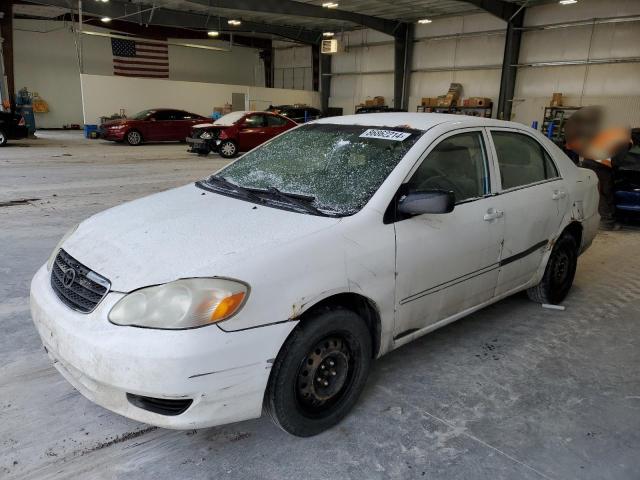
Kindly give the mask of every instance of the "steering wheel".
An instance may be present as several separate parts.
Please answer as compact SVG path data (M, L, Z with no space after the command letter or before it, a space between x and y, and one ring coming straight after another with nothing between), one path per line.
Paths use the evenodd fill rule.
M446 176L442 174L430 177L419 185L419 190L431 190L435 189L449 191L453 191L457 199L461 199L463 194L458 185Z

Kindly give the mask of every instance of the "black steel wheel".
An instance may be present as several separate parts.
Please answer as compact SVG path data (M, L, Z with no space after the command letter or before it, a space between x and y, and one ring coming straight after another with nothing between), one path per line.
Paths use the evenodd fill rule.
M530 299L539 303L558 304L564 300L570 291L575 275L577 266L578 250L575 239L571 235L563 234L556 242L548 261L543 278L539 284L527 290L527 293Z
M354 312L340 308L322 310L304 320L287 339L273 366L265 398L265 409L277 425L293 435L305 437L315 435L338 423L350 410L356 402L366 382L371 362L371 335L363 320Z
M7 136L5 132L1 129L0 130L0 147L3 146L5 146L7 143Z

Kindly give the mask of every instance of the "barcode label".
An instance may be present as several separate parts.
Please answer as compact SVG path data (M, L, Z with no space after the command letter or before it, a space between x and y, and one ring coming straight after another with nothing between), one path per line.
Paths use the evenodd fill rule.
M390 130L368 129L359 136L362 138L374 138L395 141L402 141L409 137L411 133L402 132Z

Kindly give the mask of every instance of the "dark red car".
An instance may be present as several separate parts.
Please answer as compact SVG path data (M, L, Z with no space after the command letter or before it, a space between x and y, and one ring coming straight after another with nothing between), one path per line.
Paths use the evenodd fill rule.
M248 151L281 133L296 126L297 123L284 116L271 112L237 111L226 115L212 123L200 124L193 127L191 134L186 140L190 147L190 151L205 155L212 151L217 152L224 158L234 157L238 152Z
M130 118L110 121L100 125L100 137L104 139L119 142L126 142L131 145L138 145L144 142L167 141L183 141L188 136L193 125L209 120L200 115L181 110L159 108L142 111Z

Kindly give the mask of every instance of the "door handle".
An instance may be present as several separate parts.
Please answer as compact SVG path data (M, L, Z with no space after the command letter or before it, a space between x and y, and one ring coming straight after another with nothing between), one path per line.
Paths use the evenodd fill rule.
M490 208L484 215L483 219L486 221L491 221L500 218L504 215L503 211Z
M552 195L552 199L555 200L557 200L565 198L567 194L566 193L565 191L559 190L554 190Z

